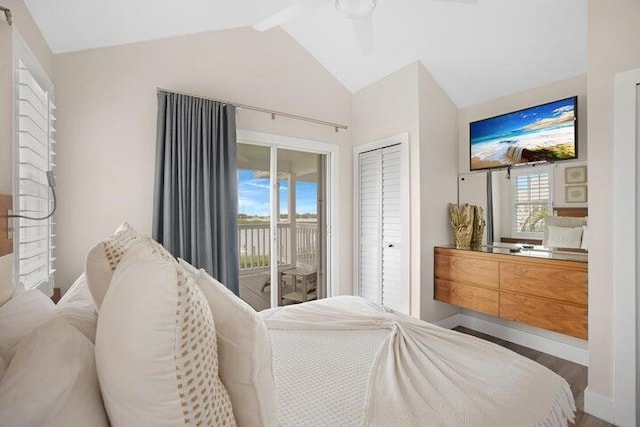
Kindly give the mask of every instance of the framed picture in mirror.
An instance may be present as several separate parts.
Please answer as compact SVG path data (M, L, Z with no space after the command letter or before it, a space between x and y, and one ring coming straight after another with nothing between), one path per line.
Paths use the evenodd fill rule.
M587 181L587 165L582 166L568 167L565 170L565 184L586 183Z
M583 203L587 202L587 185L576 185L574 186L566 186L565 188L566 192L565 197L567 203Z

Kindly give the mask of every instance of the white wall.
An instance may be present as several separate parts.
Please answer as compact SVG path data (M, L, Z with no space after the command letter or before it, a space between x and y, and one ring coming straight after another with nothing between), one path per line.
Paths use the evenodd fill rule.
M13 46L13 31L19 32L40 64L48 75L52 77L52 61L53 57L49 48L23 2L19 0L3 0L2 5L12 10L13 26L9 27L4 19L4 13L0 19L0 106L0 167L0 194L13 194L13 169L12 165L13 155L13 73L12 67L14 51ZM13 292L13 253L0 258L0 303Z
M420 191L418 173L420 165L419 158L419 114L418 91L418 63L416 62L401 69L373 84L355 93L352 99L352 137L354 146L372 142L383 138L409 132L410 180L410 232L411 236L410 249L411 264L410 281L411 314L419 317L420 273L420 242L416 237L420 227L420 205L414 201L420 201Z
M615 397L613 393L613 313L613 266L614 248L612 239L613 219L611 213L613 186L613 96L614 75L619 72L640 67L640 3L636 0L589 0L588 41L588 73L587 78L589 118L589 197L590 215L589 326L590 365L587 392L585 396L585 409L603 417L607 416L607 406Z
M433 245L449 243L447 212L447 202L455 200L456 190L456 137L457 109L420 63L416 62L353 94L353 145L363 144L405 132L409 132L410 170L410 231L411 269L410 276L411 298L411 315L435 322L460 311L456 308L433 300Z
M146 234L151 232L155 160L156 118L157 112L156 87L175 90L279 110L349 125L351 114L351 94L287 34L278 29L260 33L248 28L242 28L58 55L54 59L58 108L58 186L59 194L57 283L64 291L82 271L86 252L94 244L111 233L120 222L127 220ZM269 115L240 109L237 122L240 128L339 144L339 250L339 278L341 293L351 292L352 149L349 131L335 132L333 128L282 118L272 121Z
M460 311L456 307L434 300L434 246L451 243L452 237L448 215L448 204L457 201L457 175L456 166L458 159L457 138L458 109L424 67L420 65L418 70L419 74L420 153L420 209L421 219L420 238L421 254L420 258L421 278L420 311L422 319L433 322L447 317Z

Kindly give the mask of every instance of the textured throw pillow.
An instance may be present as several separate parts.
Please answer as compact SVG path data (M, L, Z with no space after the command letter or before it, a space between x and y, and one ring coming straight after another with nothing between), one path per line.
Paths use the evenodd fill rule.
M161 426L236 426L229 396L218 374L218 356L214 321L207 301L193 280L182 267L157 245L150 241L143 241L134 246L124 255L114 273L109 290L104 299L99 313L96 340L96 363L104 400L113 427L146 425Z
M0 357L2 355L7 363L12 359L14 347L37 326L47 320L55 308L55 304L44 294L38 290L29 290L24 292L15 294L10 300L0 307Z
M0 383L0 424L8 426L61 426L78 427L85 426L100 427L109 425L102 401L95 365L94 346L80 333L61 319L53 319L36 328L17 345L15 354Z
M254 309L203 270L198 270L180 258L180 263L191 276L205 296L213 314L217 337L219 361L219 374L229 393L237 422L239 426L274 426L278 424L277 413L277 393L272 368L272 356L271 345L267 330L263 322Z
M582 236L582 227L560 227L549 225L548 227L547 225L548 233L547 247L556 248L580 248Z
M581 227L582 225L586 225L587 217L575 217L553 216L547 216L545 219L545 225L542 244L544 246L551 246L547 243L549 234L548 231L548 226L565 227L571 228L576 227Z
M132 246L141 240L136 230L127 223L124 223L117 228L116 233L98 244L91 248L87 255L85 265L85 272L87 283L96 307L99 309L110 284L113 272L124 255Z

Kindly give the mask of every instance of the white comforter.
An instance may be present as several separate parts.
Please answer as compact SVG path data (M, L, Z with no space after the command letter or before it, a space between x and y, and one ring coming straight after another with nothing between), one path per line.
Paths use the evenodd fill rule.
M479 427L548 426L566 426L573 417L575 406L569 386L565 380L548 369L507 349L474 337L441 328L406 316L388 312L379 306L357 297L338 297L299 305L268 310L260 313L272 334L274 350L274 369L280 402L279 418L282 425L297 425L306 418L304 425L425 426L475 426ZM337 420L335 412L318 414L323 402L304 402L304 388L296 388L295 375L282 376L291 370L298 362L298 375L305 383L316 377L316 385L324 388L318 396L324 396L324 405L331 401L332 392L339 398L332 401L336 408L340 408ZM365 376L362 387L357 385L353 375L331 374L342 361L357 359L350 367ZM322 350L336 340L344 349L329 361ZM363 343L351 346L357 353L348 349L344 342L361 342L343 333L361 330ZM313 376L300 374L305 366L315 370ZM326 416L324 422L317 421L322 414ZM279 352L283 345L288 345L285 352ZM316 350L312 348L311 342L316 342Z

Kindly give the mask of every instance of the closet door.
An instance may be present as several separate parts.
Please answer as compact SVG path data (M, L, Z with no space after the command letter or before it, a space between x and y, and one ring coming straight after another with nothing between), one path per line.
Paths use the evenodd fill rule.
M381 172L382 177L381 188L381 232L382 236L381 247L381 304L402 311L403 299L402 276L401 266L402 262L401 255L403 226L402 221L402 197L401 174L401 149L399 144L381 149Z
M406 274L403 270L403 255L405 227L403 223L403 185L401 145L394 145L358 154L358 193L357 197L358 213L358 250L357 259L359 296L400 311L407 311L406 303L408 290L406 288Z
M382 293L381 286L381 270L380 266L381 254L381 219L382 215L381 208L381 156L380 149L359 154L358 165L358 180L359 184L358 195L359 226L358 231L358 285L359 295L371 301L381 302Z

